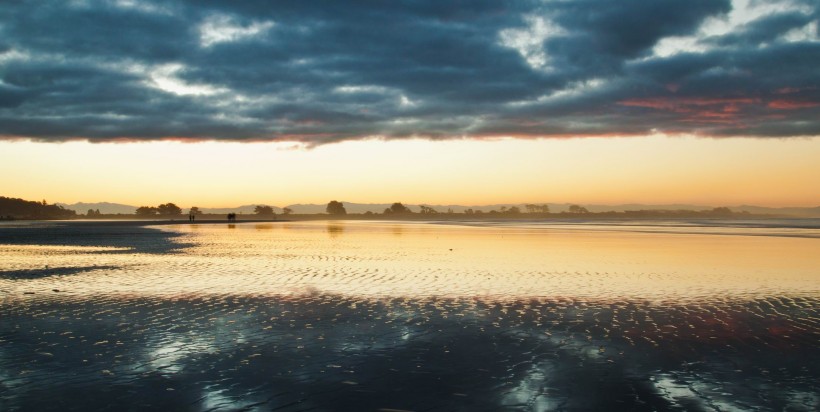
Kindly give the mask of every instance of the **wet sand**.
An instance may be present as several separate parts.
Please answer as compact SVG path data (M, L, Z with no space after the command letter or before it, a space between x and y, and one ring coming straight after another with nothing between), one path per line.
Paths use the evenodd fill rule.
M262 222L213 225L180 224L160 227L83 225L0 228L0 410L525 410L816 410L820 405L820 261L816 237L717 235L704 232L663 233L552 227L477 227L379 222Z

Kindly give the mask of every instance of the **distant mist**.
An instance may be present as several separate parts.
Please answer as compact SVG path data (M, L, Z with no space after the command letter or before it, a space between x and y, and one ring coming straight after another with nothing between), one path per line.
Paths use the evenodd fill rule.
M619 212L630 210L703 210L724 205L664 204L618 204L614 205L582 204L586 209L593 213L610 211ZM777 208L748 205L730 206L731 211L759 214L793 215L803 217L820 217L820 207L789 207ZM75 204L57 203L57 205L84 215L89 209L98 210L103 214L134 214L138 206L106 202L89 203L85 202L73 203ZM443 213L450 211L457 213L462 213L468 209L479 210L487 212L504 208L517 207L524 211L526 203L505 203L503 204L477 205L460 205L452 204L448 205L428 204L404 204L414 212L419 212L422 205ZM376 213L381 213L393 203L356 203L342 201L348 214L357 214L369 212ZM294 214L324 214L327 204L292 204L283 206L272 206L275 213L281 214L285 207L290 208ZM253 214L256 205L263 205L268 203L258 203L233 207L216 208L198 207L202 212L208 214L225 214L229 213L246 214ZM538 203L538 205L548 205L551 212L556 213L568 211L571 203ZM180 205L185 211L193 205Z

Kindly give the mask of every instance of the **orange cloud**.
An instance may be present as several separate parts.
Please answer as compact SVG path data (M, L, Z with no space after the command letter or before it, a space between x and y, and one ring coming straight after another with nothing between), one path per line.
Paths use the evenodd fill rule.
M740 113L743 105L761 104L761 100L757 98L672 98L658 97L660 98L631 99L619 101L619 105L634 107L640 107L666 111L687 115L681 121L687 123L708 123L735 124Z
M784 110L792 110L810 108L820 106L820 102L801 101L785 100L776 100L769 102L767 106L770 108Z
M756 98L647 98L645 99L630 99L617 102L619 105L637 107L642 107L673 111L680 113L688 113L694 111L696 107L724 105L732 110L730 111L738 111L738 105L745 104L753 104L760 103L760 99Z

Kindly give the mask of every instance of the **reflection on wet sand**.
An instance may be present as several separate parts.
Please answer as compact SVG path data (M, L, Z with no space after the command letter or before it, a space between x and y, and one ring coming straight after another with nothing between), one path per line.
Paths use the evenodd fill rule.
M714 296L750 298L784 294L815 297L819 291L817 239L799 238L563 230L457 227L416 224L320 223L283 223L261 230L254 224L160 226L160 230L186 246L183 253L127 253L127 249L116 249L117 253L103 253L95 246L65 246L43 253L43 246L3 245L4 270L36 270L44 268L102 266L106 267L59 278L32 279L24 284L5 284L0 279L0 287L22 287L31 292L48 291L55 287L83 294L108 294L113 293L174 295L197 293L272 295L297 294L309 290L341 295L423 297L480 297L490 299L515 299L523 297L567 297L591 299L615 299L622 298L656 300L708 298Z
M334 223L328 223L327 226L327 231L329 235L330 233L331 238L335 238L344 233L345 228L344 224L340 223L332 222Z
M275 224L261 229L252 224L165 227L148 235L189 246L173 253L120 242L113 247L87 241L79 245L0 244L0 410L118 409L245 410L670 410L816 410L820 405L820 343L820 259L815 252L817 239L652 233L624 233L551 229L446 227L418 224L333 222L340 231L320 222Z

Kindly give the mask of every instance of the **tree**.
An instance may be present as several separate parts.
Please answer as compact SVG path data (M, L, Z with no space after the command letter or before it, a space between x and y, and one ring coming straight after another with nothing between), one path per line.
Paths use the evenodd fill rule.
M401 203L397 202L392 204L389 208L385 209L385 214L403 214L412 213L412 211Z
M294 211L291 208L285 207L282 212L283 212L284 215L289 215Z
M725 215L732 214L732 210L727 207L716 207L712 209L711 213L716 214L721 214Z
M527 213L549 213L549 206L545 204L540 205L534 204L526 204L524 206L527 211Z
M154 207L144 206L140 206L142 207L137 208L135 212L136 215L143 216L152 216L157 214L158 212L158 208Z
M516 206L512 206L505 212L508 214L519 214L521 213L520 208L519 208Z
M49 205L39 201L27 201L17 198L9 198L0 196L0 217L7 220L22 219L49 219L68 218L76 216L76 212L72 210L68 210L58 205Z
M569 212L572 213L589 213L589 211L584 207L577 205L574 204L569 206Z
M425 214L436 214L439 212L437 211L431 207L423 205L420 206L421 210L420 213Z
M271 206L263 205L257 205L254 210L254 213L258 215L264 215L268 216L273 215L275 214L272 207Z
M333 200L328 203L326 210L327 213L333 215L346 215L346 210L341 202Z
M156 208L159 214L165 216L173 216L182 214L182 209L173 203L160 204L157 208Z
M203 213L198 207L194 206L190 208L189 215L202 215Z

